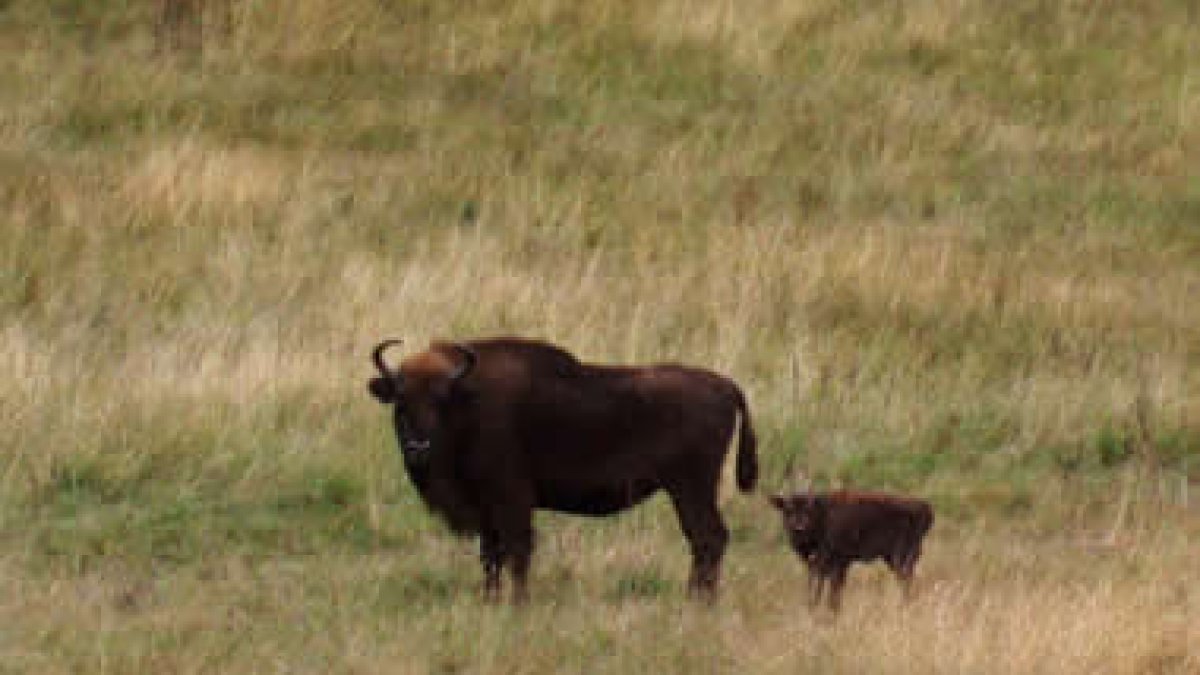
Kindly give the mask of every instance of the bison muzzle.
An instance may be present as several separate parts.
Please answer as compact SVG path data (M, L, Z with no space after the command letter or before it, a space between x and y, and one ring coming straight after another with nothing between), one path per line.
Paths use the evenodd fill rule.
M394 428L407 473L425 504L459 534L478 535L486 597L499 596L502 568L509 569L515 601L523 600L534 539L533 511L544 510L588 516L604 516L627 509L661 490L669 494L693 556L689 591L706 597L715 594L729 534L716 503L723 462L737 429L736 478L742 492L752 491L757 478L756 441L744 394L732 380L704 369L673 365L634 367L585 364L563 349L546 343L516 338L497 338L458 343L434 342L428 349L406 357L395 370L384 361L384 351L400 341L384 340L373 350L372 359L380 374L368 383L372 396L392 408Z

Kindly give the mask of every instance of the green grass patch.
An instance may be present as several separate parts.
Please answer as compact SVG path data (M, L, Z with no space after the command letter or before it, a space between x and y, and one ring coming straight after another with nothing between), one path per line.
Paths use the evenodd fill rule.
M264 501L220 501L184 496L147 502L128 500L101 502L83 500L76 490L57 503L28 514L25 528L32 554L80 570L107 558L158 565L189 565L221 552L258 556L301 555L329 551L369 552L401 549L413 543L414 531L393 513L381 523L373 523L368 513L370 506L360 500L348 501L356 491L348 478L291 487Z
M675 595L681 591L677 582L667 577L657 568L644 568L627 571L617 574L607 597L612 601L619 602L634 600L653 600Z

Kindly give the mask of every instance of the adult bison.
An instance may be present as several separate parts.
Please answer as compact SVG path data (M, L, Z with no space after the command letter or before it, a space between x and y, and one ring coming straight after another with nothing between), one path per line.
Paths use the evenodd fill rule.
M380 374L370 380L369 391L378 401L392 406L394 426L407 473L425 503L459 534L479 534L485 593L490 599L499 596L502 567L509 567L515 601L524 600L534 536L531 515L538 509L588 516L607 516L639 503L661 489L670 496L693 557L689 591L708 596L715 594L728 537L716 500L726 452L737 428L736 478L739 489L749 492L757 480L756 441L744 395L733 381L707 370L676 365L633 367L586 364L552 344L517 338L497 338L458 343L436 342L390 369L383 356L399 340L384 340L374 349L372 359Z
M923 538L933 524L933 513L929 504L923 500L877 492L838 491L829 493L801 493L788 496L772 495L769 500L781 513L791 546L808 567L810 578L810 597L814 605L820 602L825 582L830 582L829 606L837 610L848 567L853 562L883 559L908 591L921 550Z

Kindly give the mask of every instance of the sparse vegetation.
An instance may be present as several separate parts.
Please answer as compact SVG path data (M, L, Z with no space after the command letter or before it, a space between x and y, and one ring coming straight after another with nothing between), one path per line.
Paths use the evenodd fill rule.
M160 49L152 0L0 0L0 611L0 671L9 672L988 672L1194 672L1200 669L1200 494L1200 310L1200 26L1193 3L760 0L381 2L370 0L233 0L223 30L203 32L203 51ZM726 507L733 532L721 603L705 609L682 599L687 562L668 503L654 502L617 520L543 518L532 605L522 610L480 604L475 550L426 516L403 477L386 420L365 394L368 349L380 337L476 336L496 332L543 336L595 361L687 361L727 372L748 389L760 431L764 489L814 482L911 491L938 508L914 603L905 606L882 570L856 570L837 621L804 608L804 576L765 501L732 497Z

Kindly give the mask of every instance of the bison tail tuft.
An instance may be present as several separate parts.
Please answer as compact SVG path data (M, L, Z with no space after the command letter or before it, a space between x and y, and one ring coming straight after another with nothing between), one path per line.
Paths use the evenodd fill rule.
M736 479L738 487L742 492L749 492L753 490L757 481L759 471L757 457L757 440L754 432L750 413L744 396L741 391L737 389L737 402L740 415L738 444L736 462Z

